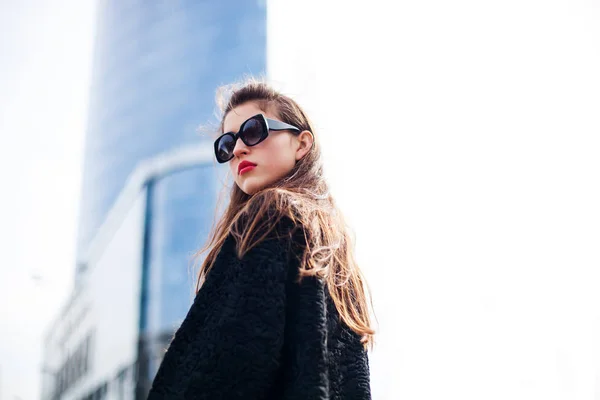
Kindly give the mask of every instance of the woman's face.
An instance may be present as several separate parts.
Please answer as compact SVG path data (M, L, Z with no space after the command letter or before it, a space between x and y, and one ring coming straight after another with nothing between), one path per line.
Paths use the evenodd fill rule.
M284 177L291 171L297 160L301 159L308 151L312 142L312 134L306 130L297 136L289 131L269 131L269 135L265 140L254 146L246 146L241 139L237 140L234 150L234 156L229 162L230 170L239 188L246 194L250 195ZM224 117L223 132L233 132L237 133L242 123L256 114L262 114L267 118L279 120L278 116L269 111L264 112L253 102L248 102L233 109ZM243 160L252 163L255 167L247 169L238 167ZM310 139L310 145L306 142Z

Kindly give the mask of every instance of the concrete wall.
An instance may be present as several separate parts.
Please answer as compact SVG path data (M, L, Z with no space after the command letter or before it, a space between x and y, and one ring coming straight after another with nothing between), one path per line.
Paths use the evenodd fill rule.
M54 324L48 335L45 345L46 350L45 359L47 373L44 374L43 398L48 398L52 392L52 374L59 370L66 358L87 336L91 335L91 346L89 350L89 370L64 393L64 399L79 399L89 394L107 382L108 398L118 398L119 384L118 373L124 373L122 390L127 398L132 398L134 373L131 367L136 360L139 329L140 290L142 250L146 201L146 193L145 188L134 201L114 235L98 258L90 261L85 280L81 284L79 290L71 300L67 309Z

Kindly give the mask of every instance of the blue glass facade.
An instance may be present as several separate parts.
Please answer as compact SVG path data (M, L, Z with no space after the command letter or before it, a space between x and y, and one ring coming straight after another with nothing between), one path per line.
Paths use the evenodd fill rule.
M149 186L149 238L147 258L148 281L147 290L148 299L144 313L147 317L147 322L142 328L145 333L155 335L165 330L171 330L179 326L191 304L195 280L193 272L191 256L194 251L200 248L209 233L215 212L215 195L218 189L215 178L215 168L210 165L182 170L153 181Z
M163 349L167 347L174 331L178 327L188 311L193 298L198 264L202 259L193 259L192 254L203 245L211 227L215 214L215 195L219 189L214 165L205 165L178 171L149 182L147 193L146 245L144 259L144 279L142 291L140 333L142 339L141 354L147 359L139 381L150 383L160 364Z
M132 173L139 163L171 150L200 142L199 125L213 120L215 89L219 86L239 79L245 74L264 75L266 65L266 8L264 0L239 1L235 0L100 0L97 11L98 19L85 149L77 251L77 258L81 260ZM136 398L145 398L150 383L176 327L185 316L191 303L195 278L192 272L191 255L203 245L214 220L219 181L213 162L167 172L148 181L141 288Z
M213 117L215 87L238 79L245 73L264 74L266 60L266 13L264 1L206 0L100 0L98 11L98 28L96 38L94 67L86 138L78 239L78 256L82 255L129 176L139 161L173 148L197 141L199 137L196 127Z

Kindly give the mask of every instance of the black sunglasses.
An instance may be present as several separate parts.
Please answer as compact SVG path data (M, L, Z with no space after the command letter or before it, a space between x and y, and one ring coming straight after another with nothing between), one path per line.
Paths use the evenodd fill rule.
M269 130L277 131L290 130L299 133L301 129L283 122L267 118L262 114L257 114L243 122L239 129L238 133L229 132L225 133L215 140L214 147L216 158L219 163L226 163L234 157L233 151L238 138L240 138L246 146L255 146L267 138Z

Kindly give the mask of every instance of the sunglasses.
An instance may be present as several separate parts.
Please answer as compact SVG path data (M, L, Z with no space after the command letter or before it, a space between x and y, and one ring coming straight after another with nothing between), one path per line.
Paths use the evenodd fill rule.
M243 122L239 129L238 133L229 132L225 133L215 140L214 147L216 158L219 163L226 163L234 157L233 153L238 137L245 145L250 147L258 144L266 139L270 130L275 131L291 130L299 133L301 129L283 122L267 118L262 114L257 114Z

